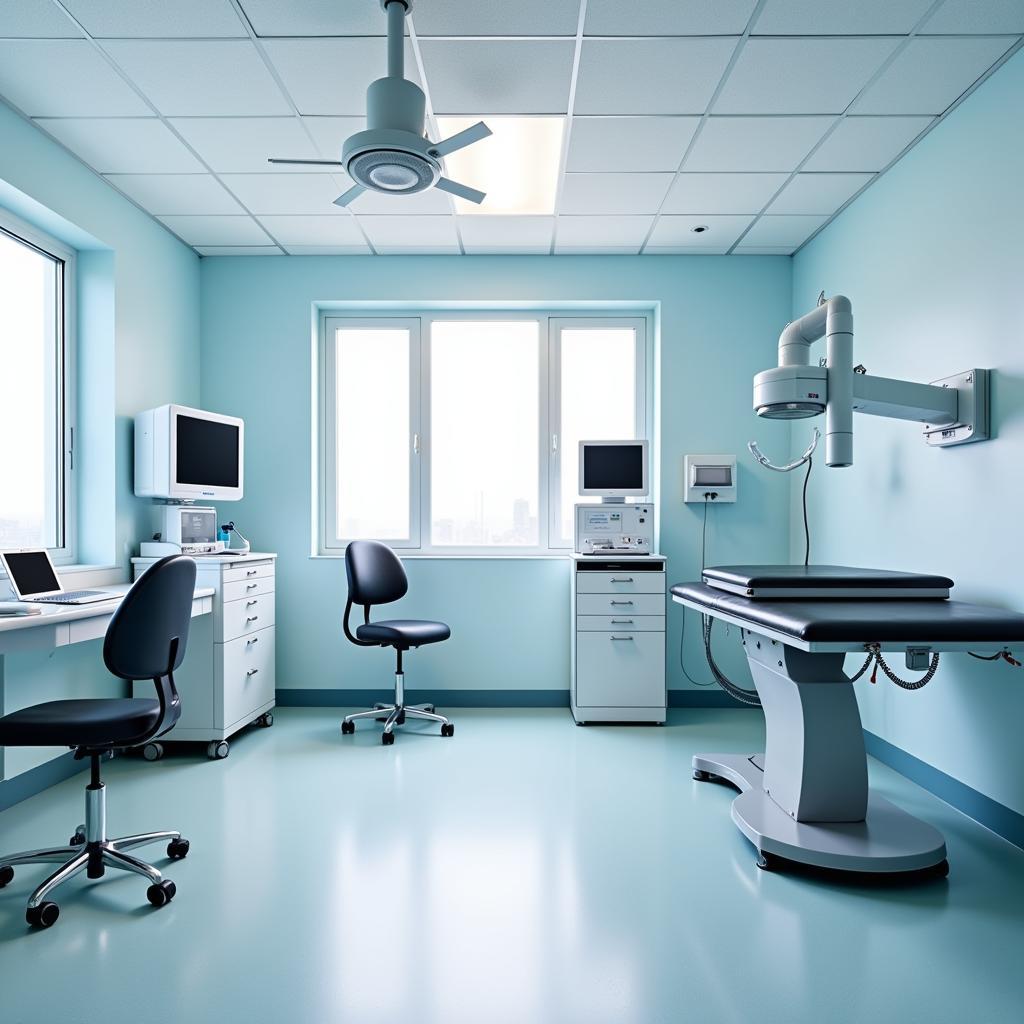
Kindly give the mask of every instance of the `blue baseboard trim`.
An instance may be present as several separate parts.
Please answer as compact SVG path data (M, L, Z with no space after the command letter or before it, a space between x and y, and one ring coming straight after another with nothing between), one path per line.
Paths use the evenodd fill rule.
M1019 848L1024 849L1024 816L1001 804L872 733L864 729L865 746L868 754L885 764Z
M8 780L0 781L0 812L34 795L87 769L89 765L88 760L75 760L71 751Z
M668 707L673 708L743 708L747 706L731 698L728 693L717 686L703 690L687 689L670 690L668 694Z

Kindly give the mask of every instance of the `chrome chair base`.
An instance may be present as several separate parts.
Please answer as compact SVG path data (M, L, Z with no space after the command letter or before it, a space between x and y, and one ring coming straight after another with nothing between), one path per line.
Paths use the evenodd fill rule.
M346 735L354 733L356 720L373 718L378 721L383 721L382 743L387 746L394 742L395 727L405 724L407 718L432 721L440 723L442 736L452 736L454 732L454 724L445 716L437 713L434 705L429 703L413 705L405 705L404 700L404 677L402 673L396 673L396 697L393 703L376 703L373 709L348 715L341 722L341 732Z

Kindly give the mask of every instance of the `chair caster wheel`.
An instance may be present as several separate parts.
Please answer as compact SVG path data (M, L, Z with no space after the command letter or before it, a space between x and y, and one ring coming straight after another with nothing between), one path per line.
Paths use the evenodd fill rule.
M209 759L214 760L224 759L228 757L230 748L227 741L211 741L207 747L207 755Z
M695 769L692 774L693 779L697 781L707 781L711 778L710 773L704 770Z
M8 865L0 865L0 888L4 888L13 880L15 872L12 866Z
M188 839L180 838L171 841L168 845L167 850L167 856L172 859L179 860L186 857L190 849L190 843Z
M69 845L74 846L82 846L86 841L86 833L85 826L81 825L76 830L74 834L70 838Z
M948 860L946 858L931 869L931 874L936 878L944 878L949 875L950 867ZM0 875L2 875L3 868L0 868Z
M445 737L450 737L454 735L454 725L455 724L451 723L441 725L441 735Z
M145 745L142 752L143 756L146 761L153 762L160 760L164 755L164 748L162 744L153 742Z
M353 734L355 731L355 726L354 722L344 721L341 724L341 734L346 735Z
M404 711L398 717L395 724L400 726L405 724L406 718Z
M59 916L59 908L56 903L45 901L34 907L28 907L26 911L26 921L30 926L38 928L49 928L56 922Z
M256 719L254 725L255 723L258 727L267 728L272 726L274 722L274 717L271 712L267 712Z
M765 871L774 871L778 866L776 857L772 854L763 851L759 851L758 856L755 862L758 868Z
M432 704L427 704L423 709L429 713L436 713L436 707Z
M171 901L174 897L176 893L176 887L174 882L167 878L159 883L150 885L147 890L147 898L154 907L162 907Z
M382 745L393 745L395 740L394 733L386 733L388 732L382 734Z

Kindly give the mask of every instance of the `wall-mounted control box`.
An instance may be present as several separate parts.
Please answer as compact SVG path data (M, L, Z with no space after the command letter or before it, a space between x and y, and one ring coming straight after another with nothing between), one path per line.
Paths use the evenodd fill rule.
M735 502L737 498L737 460L735 455L685 455L684 460L684 502L705 502L705 494L712 493L718 495L713 499L716 504L727 502Z
M653 505L649 504L575 504L575 552L584 555L603 555L621 553L636 555L650 555L653 549L654 527Z

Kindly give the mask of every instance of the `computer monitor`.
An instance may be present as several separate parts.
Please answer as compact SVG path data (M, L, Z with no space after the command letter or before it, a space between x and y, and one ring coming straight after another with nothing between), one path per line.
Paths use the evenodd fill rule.
M620 501L628 497L643 497L649 493L649 471L648 442L644 440L624 440L620 441L581 441L579 445L579 493L584 496L600 496L603 500Z

